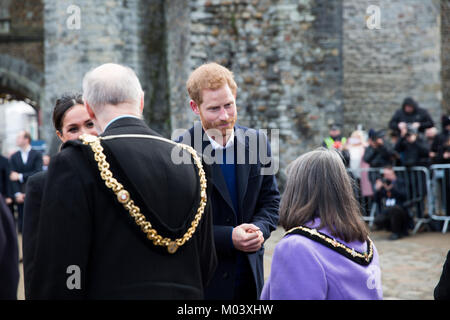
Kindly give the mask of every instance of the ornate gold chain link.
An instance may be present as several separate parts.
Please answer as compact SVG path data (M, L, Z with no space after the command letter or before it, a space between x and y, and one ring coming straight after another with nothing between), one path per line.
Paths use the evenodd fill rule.
M167 247L168 252L172 254L176 252L178 248L184 245L194 234L204 212L207 200L206 190L207 186L206 176L202 164L201 159L193 148L187 145L174 142L163 138L147 135L123 135L104 137L97 137L92 135L84 134L78 138L86 145L89 145L94 153L94 158L98 165L101 177L105 181L105 185L114 192L118 200L129 213L136 223L146 235L148 239L152 241L155 246L163 246ZM134 204L128 191L124 189L123 185L114 178L112 173L109 169L110 166L106 159L101 142L102 139L106 140L123 137L131 137L155 139L172 143L189 152L192 156L195 163L198 168L198 172L200 180L200 203L191 225L185 234L180 238L173 240L167 237L163 237L153 228L151 224L141 212L140 208Z

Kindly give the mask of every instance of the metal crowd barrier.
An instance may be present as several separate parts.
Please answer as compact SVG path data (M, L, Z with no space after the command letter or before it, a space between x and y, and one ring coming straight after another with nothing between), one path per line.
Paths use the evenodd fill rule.
M450 210L448 201L450 198L450 164L439 164L430 166L431 174L432 178L431 182L433 191L434 198L433 205L433 209L431 217L433 220L440 221L444 221L443 227L441 232L445 234L448 228L449 223L450 219Z
M430 222L434 206L434 199L431 187L430 172L426 167L417 166L409 168L403 167L392 167L397 176L405 182L408 208L408 213L412 216L415 221L415 225L413 231L413 235L418 231L422 224ZM369 223L369 227L373 226L376 214L381 210L372 197L363 197L361 193L360 185L356 191L356 197L363 211L363 220ZM374 186L376 178L382 178L383 172L383 168L361 168L357 170L362 174L367 173L373 193L375 193ZM350 169L347 170L355 176L358 174ZM448 219L446 223L448 226Z
M430 174L428 168L421 166L409 168L409 180L407 180L407 185L409 185L412 190L409 200L416 204L416 208L420 207L421 212L416 212L415 216L416 220L415 226L412 234L416 234L422 224L430 222L433 210L433 200L434 196L431 187L431 183ZM427 204L426 208L423 206Z

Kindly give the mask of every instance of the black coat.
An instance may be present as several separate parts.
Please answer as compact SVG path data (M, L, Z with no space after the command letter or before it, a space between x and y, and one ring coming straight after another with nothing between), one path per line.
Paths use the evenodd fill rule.
M32 274L34 267L34 258L39 220L39 214L41 207L42 195L47 175L47 171L42 171L28 178L26 186L26 194L24 206L24 216L22 236L23 259L24 275L24 280L25 298L29 299L29 291Z
M450 164L450 158L444 158L444 153L449 152L450 154L450 146L445 147L445 146L441 148L438 153L434 160L434 163L439 164Z
M403 208L407 199L407 194L406 185L402 178L397 178L396 180L392 182L393 186L391 190L390 191L390 197L388 197L388 194L385 188L383 187L379 190L375 190L375 192L374 196L376 201L380 202L384 199L385 200L388 198L397 200L396 201L396 205L402 206Z
M429 164L428 155L429 157L429 151L427 143L418 136L416 140L412 143L408 142L406 137L400 137L395 146L395 150L400 153L402 153L401 161L403 166L425 166Z
M23 174L23 182L15 181L12 182L12 186L13 194L20 192L25 192L25 186L27 181L29 177L42 170L43 162L41 153L33 149L31 149L28 156L27 163L24 164L21 155L20 151L18 151L11 156L10 161L10 170Z
M449 148L445 146L445 142L449 139L450 139L450 132L449 132L445 130L443 132L435 136L432 143L431 147L431 151L436 153L436 155L432 160L433 164L439 164L446 163L450 162L450 160L447 160L442 157L444 153L449 151Z
M387 144L374 148L372 146L368 146L365 150L363 160L368 163L372 167L382 167L386 165L392 165L395 154L395 151Z
M0 194L0 300L16 300L19 280L19 270L18 249L17 236L13 217L5 203L2 196Z
M62 151L54 156L50 164L43 194L35 252L34 267L28 296L33 299L202 299L204 287L211 277L216 265L216 259L209 202L197 229L190 240L174 254L169 254L166 248L154 246L146 237L101 178L91 149L77 141L70 141L64 145ZM121 138L101 142L114 177L130 192L130 196L159 234L174 239L182 236L190 226L199 204L200 188L197 170L193 164L177 165L171 160L172 144L152 139L134 138ZM103 135L134 134L157 135L142 120L127 117L115 121L107 127ZM76 285L77 275L81 275L81 289L68 289Z
M7 158L0 155L0 194L5 198L13 198L11 182L9 178L10 172L9 162Z
M269 238L272 231L277 227L280 196L274 175L261 175L261 168L271 164L262 165L258 150L250 150L249 141L245 136L262 137L262 141L266 146L270 157L270 148L267 138L256 130L243 127L236 125L234 145L235 151L239 148L245 151L246 163L236 165L236 179L238 202L240 214L240 220L238 220L228 189L219 164L215 163L211 164L212 184L213 182L212 195L214 237L219 264L212 280L206 291L205 298L210 299L233 299L235 287L237 258L237 251L232 244L232 232L233 228L243 223L251 223L259 227L263 234L265 239ZM248 261L251 269L250 274L257 290L253 298L259 298L264 282L263 260L264 252L264 246L258 252L243 254ZM200 122L196 122L194 126L183 135L179 140L194 147L206 157L205 151L212 147L208 139L200 140L201 145L194 145L194 134L200 134L202 138L204 133ZM248 160L258 155L256 163L252 163Z
M391 119L389 123L389 128L398 133L400 132L398 125L400 122L411 123L417 122L420 123L419 132L424 132L425 129L433 127L434 123L432 119L427 110L419 107L417 103L413 99L407 98L403 103L402 108L396 111ZM407 113L403 110L407 104L413 106L415 110L411 113Z
M434 292L434 296L435 300L450 300L450 252L449 250L446 260L444 264L442 273L439 282L435 288Z

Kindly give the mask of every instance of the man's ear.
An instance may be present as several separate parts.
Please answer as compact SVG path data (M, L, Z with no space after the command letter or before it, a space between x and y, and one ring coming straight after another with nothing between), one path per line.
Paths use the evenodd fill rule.
M89 105L88 102L85 101L84 104L89 115L89 116L92 120L96 119L95 113L94 113L92 109Z
M146 93L142 92L141 100L140 105L140 111L141 115L143 113L144 105L144 94Z
M190 100L190 106L193 111L196 115L199 115L200 114L199 107L193 100Z

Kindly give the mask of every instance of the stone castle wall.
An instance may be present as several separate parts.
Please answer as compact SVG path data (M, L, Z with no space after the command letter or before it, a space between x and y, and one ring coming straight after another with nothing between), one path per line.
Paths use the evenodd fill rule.
M344 99L344 121L348 133L359 124L363 124L366 129L372 128L379 129L386 128L388 122L405 97L411 96L423 107L429 111L435 121L439 120L441 112L442 92L440 74L441 64L440 49L441 45L440 36L440 8L439 1L429 0L380 0L376 1L356 0L344 0L343 49L344 81L343 85ZM365 22L366 14L366 8L371 4L380 6L380 22L381 29L368 29Z
M190 109L185 83L192 70L206 61L215 61L229 67L234 73L239 87L237 101L240 124L261 129L279 129L280 139L274 148L282 169L300 154L319 146L331 123L344 125L344 133L349 134L360 123L366 128L383 128L406 96L412 96L438 120L443 106L448 110L450 75L448 67L450 59L449 0L237 0L46 0L38 1L20 0L17 6L5 13L18 17L17 32L21 30L42 31L42 40L34 44L8 45L0 40L0 68L13 58L23 59L35 69L42 70L45 83L41 100L44 137L50 141L54 137L50 117L54 101L64 91L81 90L82 76L93 67L106 62L124 63L136 70L145 91L145 119L152 127L167 136L175 129L190 127L196 118ZM369 30L366 25L368 5L379 5L381 30ZM81 8L81 28L75 31L67 27L68 9L71 4ZM19 65L18 70L33 70ZM12 0L0 0L4 4ZM279 176L284 179L283 169Z
M194 68L206 62L215 61L227 67L234 72L239 89L237 94L238 120L241 125L270 130L279 128L280 144L273 150L276 156L282 154L280 165L283 169L287 164L303 151L320 145L321 138L327 131L328 124L342 117L341 106L342 73L341 56L341 17L342 1L334 1L330 6L327 1L276 1L223 0L219 1L189 1L190 15L187 27L174 32L180 40L189 37L190 47L184 39L183 49L169 59L169 71L172 64L178 69L168 73L174 74L172 85L184 93L171 96L171 101L178 99L175 103L177 112L173 124L173 128L187 128L192 125L193 116L187 103L188 99L185 87L186 78ZM184 68L178 63L172 63L174 58L184 62ZM176 76L179 69L183 70L184 77L180 78Z
M230 0L199 0L184 2L190 13L184 28L178 30L179 37L189 37L190 47L185 43L182 52L184 64L183 79L174 77L175 81L169 83L177 88L178 96L171 96L171 103L176 106L176 121L172 122L173 128L188 127L192 122L186 94L179 94L190 71L207 61L215 61L229 67L234 73L239 87L237 100L240 123L251 127L280 130L279 158L281 169L303 152L319 146L331 123L343 124L343 131L347 136L361 124L366 130L370 128L380 129L386 128L388 122L405 97L412 96L425 108L429 110L434 120L438 121L442 111L440 2L435 0L373 1L348 0L336 1L314 0L291 1L287 0L272 1ZM368 30L366 8L372 3L380 8L381 30ZM173 56L168 63L170 73ZM284 173L280 171L282 181Z
M441 0L441 48L442 84L442 88L443 96L442 104L443 110L446 114L450 115L450 0Z

